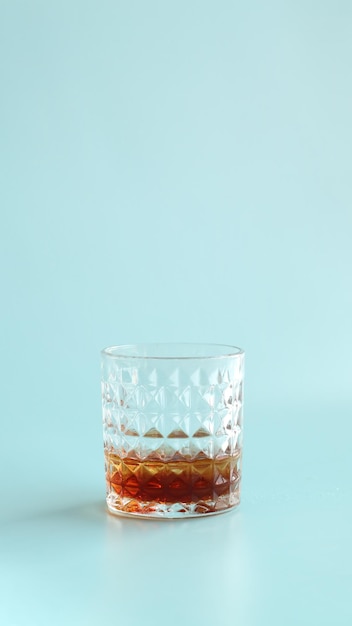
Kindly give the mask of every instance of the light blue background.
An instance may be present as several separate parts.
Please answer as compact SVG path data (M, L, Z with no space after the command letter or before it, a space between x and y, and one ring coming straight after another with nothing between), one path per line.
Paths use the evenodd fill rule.
M0 616L3 626L127 624L276 625L351 624L351 445L352 193L351 188L352 4L346 0L267 2L194 1L0 1L1 130L1 419L0 462L1 477ZM246 349L246 424L243 499L239 512L206 519L164 524L114 519L105 514L99 376L99 349L109 344L156 340L230 342Z

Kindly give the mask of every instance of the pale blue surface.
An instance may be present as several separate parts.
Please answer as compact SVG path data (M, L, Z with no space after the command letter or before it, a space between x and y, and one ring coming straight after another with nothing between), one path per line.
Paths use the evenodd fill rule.
M214 624L248 626L352 624L351 374L352 265L351 118L352 5L348 2L158 2L4 1L0 3L1 127L1 160L0 169L2 301L1 346L1 438L0 623L6 626L137 624ZM161 523L111 518L105 514L98 349L108 344L157 340L233 342L247 350L245 462L242 505L238 512L201 520Z

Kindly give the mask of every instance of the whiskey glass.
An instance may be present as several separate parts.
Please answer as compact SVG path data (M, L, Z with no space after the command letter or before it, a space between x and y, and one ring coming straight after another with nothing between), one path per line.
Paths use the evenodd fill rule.
M244 351L231 345L178 343L154 343L106 347L101 353L103 422L107 508L114 514L164 519L205 516L229 511L240 503L242 444Z

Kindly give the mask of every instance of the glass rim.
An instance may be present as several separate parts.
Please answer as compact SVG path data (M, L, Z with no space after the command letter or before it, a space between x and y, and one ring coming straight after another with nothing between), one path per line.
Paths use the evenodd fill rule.
M130 360L128 359L145 360L200 360L221 359L239 357L244 355L244 350L234 345L213 343L191 342L150 342L148 343L125 344L109 346L101 350L101 355L108 358ZM150 354L146 353L147 350L154 349L158 346L165 349L168 347L171 349L177 347L178 349L182 346L190 351L195 350L209 349L210 353L198 354L186 354L172 355ZM218 349L217 353L211 353L211 350L215 351ZM128 353L134 349L135 353Z

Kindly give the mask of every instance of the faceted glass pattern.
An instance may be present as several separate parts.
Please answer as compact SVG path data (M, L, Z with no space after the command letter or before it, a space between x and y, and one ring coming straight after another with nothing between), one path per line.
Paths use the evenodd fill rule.
M243 353L240 349L227 346L188 344L151 345L113 347L102 351L102 389L105 467L108 507L111 512L163 518L193 516L218 513L229 509L239 504L240 490L242 446L242 417Z

